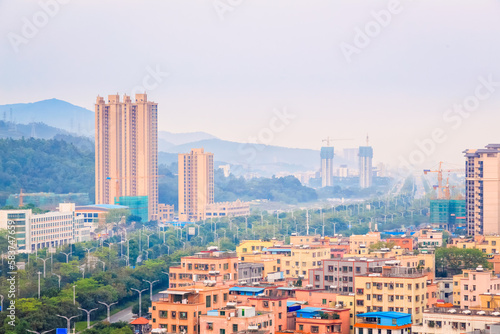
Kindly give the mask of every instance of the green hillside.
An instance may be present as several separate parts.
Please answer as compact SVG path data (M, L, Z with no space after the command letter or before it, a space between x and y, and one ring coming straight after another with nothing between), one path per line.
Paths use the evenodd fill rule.
M7 196L12 193L18 193L21 188L26 192L40 192L71 193L80 192L89 193L92 202L94 195L94 151L82 151L68 142L60 140L31 139L0 139L0 204L4 203Z

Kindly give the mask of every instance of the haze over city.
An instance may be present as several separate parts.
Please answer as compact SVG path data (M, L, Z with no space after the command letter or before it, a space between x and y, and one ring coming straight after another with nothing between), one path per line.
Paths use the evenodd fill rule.
M2 104L33 102L46 99L57 98L94 111L95 95L109 93L132 94L152 72L157 74L146 80L148 97L159 104L159 129L174 132L204 131L223 139L244 142L251 141L289 147L319 149L325 137L354 140L333 142L335 148L363 146L367 133L376 152L375 161L397 165L419 146L415 142L430 139L435 128L442 129L441 141L425 155L426 163L434 165L441 160L463 165L463 150L468 147L481 147L490 142L496 142L496 125L498 121L499 85L493 85L494 91L466 116L446 111L473 94L482 79L500 82L500 45L494 42L500 36L499 1L403 1L394 3L386 1L235 1L231 7L220 6L216 1L134 1L104 2L91 0L64 2L49 20L29 36L23 36L23 26L42 10L38 2L1 1L0 8L1 59L0 76L0 95ZM257 139L261 130L268 127L275 110L285 110L296 117L267 141ZM382 22L361 45L358 33L374 22ZM346 44L356 48L356 52L346 52ZM390 12L390 17L384 17L380 11Z

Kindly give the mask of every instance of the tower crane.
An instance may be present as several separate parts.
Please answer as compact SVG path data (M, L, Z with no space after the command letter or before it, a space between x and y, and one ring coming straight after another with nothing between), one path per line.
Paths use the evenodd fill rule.
M333 139L328 136L327 138L322 140L322 142L326 142L328 147L329 145L330 147L330 142L337 141L350 141L355 139L351 138L345 138L337 139Z
M438 175L438 185L433 187L438 189L438 199L449 199L451 198L449 181L449 176L447 176L446 181L446 185L443 185L443 172L449 173L454 172L463 172L466 170L462 168L454 169L445 169L443 170L442 166L443 162L441 161L440 160L438 170L423 169L424 175L426 175L429 173L437 173ZM452 189L456 186L451 186Z

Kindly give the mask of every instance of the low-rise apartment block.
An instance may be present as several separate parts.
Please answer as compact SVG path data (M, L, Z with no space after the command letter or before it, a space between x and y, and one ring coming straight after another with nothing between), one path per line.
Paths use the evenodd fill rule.
M192 256L181 257L181 265L174 267L170 267L169 274L169 283L171 288L183 287L209 281L219 285L229 285L237 283L238 277L238 259L235 252L210 251L198 252Z

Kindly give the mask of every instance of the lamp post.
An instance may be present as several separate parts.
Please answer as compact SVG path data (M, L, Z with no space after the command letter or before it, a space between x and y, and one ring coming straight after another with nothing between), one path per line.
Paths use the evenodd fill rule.
M105 262L99 259L98 258L97 262L101 262L103 265L103 271L105 271L105 264L106 266Z
M40 277L41 273L40 271L36 274L38 274L38 298L40 299L41 296L40 291Z
M142 308L141 310L142 304L142 292L147 291L147 289L140 290L132 288L130 289L136 291L139 293L139 317L141 317L142 313Z
M31 330L25 330L28 332L39 334L45 334L50 332L56 329L51 329L51 330L40 332L35 331Z
M69 317L59 315L57 314L56 316L66 319L67 323L67 332L70 333L70 325L71 319L78 317L79 316L74 316L67 318Z
M69 256L70 256L72 255L72 251L68 253L63 252L59 252L65 255L66 257L66 263L70 262L69 261Z
M89 255L91 250L95 248L96 247L92 247L90 248L84 248L87 252L87 265L89 268Z
M98 303L99 303L106 306L107 308L107 321L110 322L110 307L113 305L117 304L117 302L109 304L108 304L104 302L98 301Z
M152 281L152 282L148 280L143 279L143 281L149 283L150 285L150 300L152 303L153 299L153 284L157 282L159 282L159 280Z
M61 275L59 275L54 273L51 275L54 275L58 277L58 281L59 291L61 288Z
M36 259L42 260L44 264L43 276L45 279L46 275L46 261L50 259L48 258L44 259L36 257L38 258Z
M73 303L75 306L76 302L76 285L73 285Z
M90 313L98 309L99 308L96 308L89 310L84 309L79 307L78 309L86 312L87 314L87 329L91 328L90 327Z

